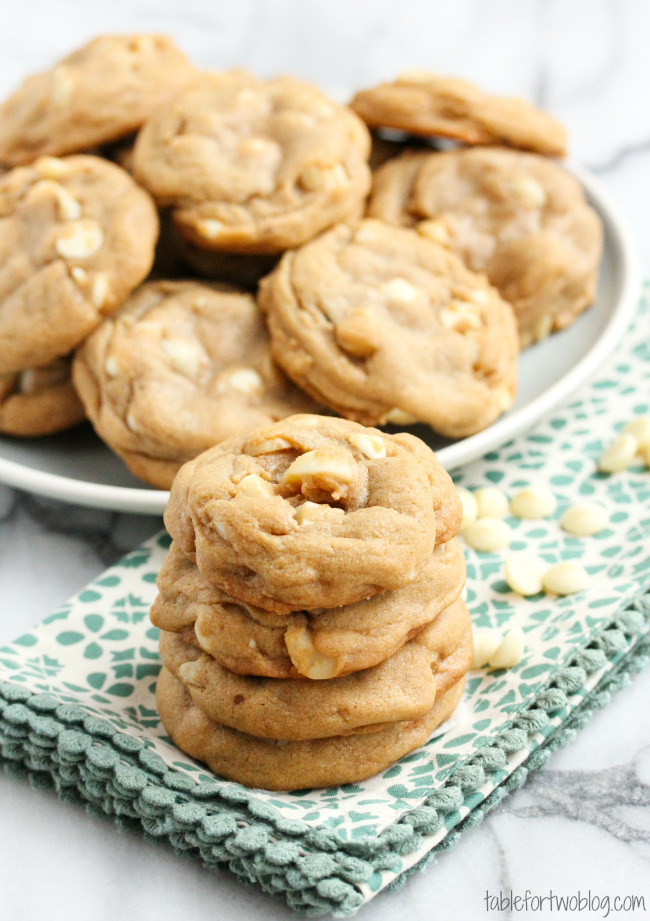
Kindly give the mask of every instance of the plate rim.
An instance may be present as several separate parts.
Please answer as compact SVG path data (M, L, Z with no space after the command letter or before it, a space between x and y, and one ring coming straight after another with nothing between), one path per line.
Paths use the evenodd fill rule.
M565 400L592 376L618 345L636 310L641 287L640 266L635 239L625 218L609 193L589 170L568 159L561 164L579 180L614 241L622 284L616 307L594 344L575 366L544 392L512 415L506 414L482 432L436 450L436 455L443 466L451 472L483 456L495 447L504 445L533 425ZM0 457L0 483L37 495L86 507L137 514L162 515L168 502L169 491L89 482L45 471Z

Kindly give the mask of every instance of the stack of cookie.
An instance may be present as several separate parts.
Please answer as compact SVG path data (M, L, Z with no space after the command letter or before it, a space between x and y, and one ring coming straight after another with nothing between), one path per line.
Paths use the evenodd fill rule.
M452 482L424 443L407 434L389 435L347 420L301 414L219 444L183 466L174 483L165 521L174 542L158 578L159 595L151 609L152 622L162 629L160 647L163 666L156 691L160 716L175 744L223 777L266 789L294 789L352 782L374 774L424 742L458 704L471 658L471 627L467 609L459 598L464 582L464 556L455 537L462 513Z

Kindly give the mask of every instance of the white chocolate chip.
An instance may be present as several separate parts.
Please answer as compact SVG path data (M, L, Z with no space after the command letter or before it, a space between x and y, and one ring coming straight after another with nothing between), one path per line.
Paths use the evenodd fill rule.
M97 223L89 219L83 219L70 224L56 240L55 246L60 255L66 258L76 259L89 257L99 250L103 242L103 232Z
M107 357L104 366L105 373L110 377L117 377L120 373L120 369L119 364L116 358L112 355Z
M441 245L448 245L450 241L450 234L448 226L441 218L436 219L425 220L418 223L416 229L419 234Z
M480 629L473 632L473 653L472 668L476 669L485 666L498 648L501 642L501 638L498 632L492 629Z
M624 433L619 436L604 452L599 459L597 465L600 472L613 473L621 471L627 468L632 462L637 454L638 446L636 438L632 434Z
M479 488L473 493L477 504L477 518L502 518L508 515L509 511L509 505L507 497L501 489L493 486Z
M284 111L282 114L282 121L287 124L302 127L312 127L316 124L316 120L313 116L303 112L295 111Z
M512 181L511 186L513 192L520 204L529 209L538 209L543 207L548 199L545 190L539 182L531 177L525 176L520 176Z
M508 410L514 402L515 394L511 389L506 386L504 386L498 389L495 394L497 403L503 412L504 411Z
M258 456L279 451L290 449L294 447L290 442L285 439L277 436L276 438L266 439L253 444L254 445L247 445L245 449L248 456Z
M196 228L199 234L207 240L216 240L223 233L225 226L222 222L215 219L204 219L196 223Z
M136 421L135 417L135 413L132 406L128 411L126 415L125 420L126 424L130 431L137 434L139 431L139 427Z
M463 487L457 487L457 491L462 507L462 520L460 530L462 532L478 518L478 505L473 493Z
M167 355L174 370L186 377L196 380L199 376L202 369L207 364L205 353L198 343L185 339L161 339L160 345L163 352Z
M99 272L96 276L93 282L91 290L91 302L97 309L101 309L105 305L108 298L109 290L108 280L105 274Z
M257 644L255 640L256 639L250 638L248 644L251 649L255 649L257 648Z
M348 181L348 176L342 164L337 163L325 165L315 164L306 166L302 171L300 175L300 183L303 188L308 191L318 191L322 189L329 189L345 185Z
M278 150L277 144L269 139L262 137L250 137L242 139L239 145L239 149L241 153L251 155L258 156L271 153Z
M35 170L45 179L50 179L54 180L62 178L70 174L70 168L66 162L58 158L45 156L38 159L35 163Z
M361 433L350 435L348 440L356 447L367 457L371 459L376 459L386 457L386 445L382 438L378 436L373 436Z
M463 532L463 537L466 543L475 550L486 552L495 552L508 546L511 536L511 530L508 524L501 518L489 517L483 517L470 524Z
M521 627L514 627L506 633L498 648L488 660L489 668L509 668L514 666L520 662L522 658L525 646L524 635Z
M228 540L227 532L226 528L225 523L219 520L214 520L212 523L214 528L219 536L224 540Z
M300 674L304 675L311 680L326 680L335 676L339 668L339 658L328 656L320 652L314 647L309 629L305 624L292 624L285 633L285 644L292 662Z
M83 284L87 281L88 277L86 270L80 267L75 266L70 269L70 274L74 281L78 284Z
M260 476L256 474L250 474L243 477L237 485L238 492L246 496L253 498L268 498L274 494L272 486Z
M622 429L622 433L631 435L636 439L638 450L646 445L650 445L650 417L639 416L627 423Z
M535 595L541 592L543 588L542 578L546 568L545 564L531 552L525 550L512 553L506 560L504 569L506 582L514 592L524 597Z
M306 452L295 459L285 472L282 480L288 484L295 484L301 482L305 477L322 474L331 476L342 482L353 482L355 470L351 460L333 454L325 448Z
M416 417L409 413L399 408L391 408L385 417L385 421L389 423L400 425L411 425L416 423L417 421Z
M375 243L377 239L377 234L375 222L371 221L365 221L361 225L354 234L354 241L362 245Z
M609 514L603 506L593 501L584 501L569 507L563 514L560 520L561 527L570 534L577 536L592 536L599 533L605 529L609 523Z
M228 384L232 389L245 394L251 394L262 389L263 385L263 381L258 372L251 368L244 368L234 371L228 378Z
M510 510L513 515L521 519L540 519L549 517L554 514L557 506L557 500L552 491L545 487L538 486L524 488L515 494L510 501Z
M68 104L72 96L75 83L72 76L67 68L60 66L53 70L51 77L51 101L55 107L63 107Z
M650 468L650 443L642 444L639 449L639 454L646 468Z
M343 518L345 514L344 510L340 508L327 505L306 501L294 510L294 518L301 527L311 527L323 522L327 522L332 523Z
M58 215L61 220L77 220L82 216L81 204L59 183L50 179L41 179L34 187L35 190L47 191L56 199Z
M569 595L584 590L589 582L589 577L583 566L571 561L563 561L552 566L544 573L542 581L545 591L560 595Z
M533 338L536 343L543 340L549 336L551 332L553 324L553 319L552 315L548 314L543 316L538 320L533 329Z
M400 277L396 277L382 284L380 287L381 292L387 299L396 303L408 303L413 301L418 298L420 292L417 288L405 279Z
M445 328L452 329L461 333L466 332L471 329L478 329L482 327L482 322L479 309L477 305L466 301L452 300L446 306L441 308L438 313L438 318L440 322Z
M184 683L196 687L202 687L202 685L197 682L197 673L199 670L199 660L189 661L181 664L178 669L178 676Z

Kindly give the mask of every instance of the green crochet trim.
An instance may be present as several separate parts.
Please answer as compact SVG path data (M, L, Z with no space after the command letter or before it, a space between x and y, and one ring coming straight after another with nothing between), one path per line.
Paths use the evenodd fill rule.
M9 773L27 776L34 787L54 787L62 799L84 803L91 812L114 816L118 824L157 840L167 840L177 852L195 856L211 869L227 867L245 882L282 897L290 907L309 915L333 914L340 917L353 915L365 901L359 884L372 884L381 869L398 873L387 890L399 889L410 874L429 865L439 852L455 844L465 829L474 826L511 790L521 786L529 772L545 764L552 751L566 744L594 713L647 662L650 655L650 589L645 588L565 666L557 668L531 706L521 710L479 750L457 765L452 775L419 806L376 836L343 842L332 828L313 828L300 821L283 818L274 807L258 801L244 788L221 789L217 784L196 786L191 778L170 768L140 740L121 733L109 722L91 715L80 706L60 703L52 694L34 694L21 685L0 682L0 759ZM416 865L401 873L401 857L424 847L427 838L446 828L448 833ZM587 691L588 678L608 666L595 687ZM480 789L487 782L496 787L486 796ZM508 758L523 761L513 770L508 768ZM585 698L577 705L569 699L578 693ZM463 806L472 810L464 819L458 810Z

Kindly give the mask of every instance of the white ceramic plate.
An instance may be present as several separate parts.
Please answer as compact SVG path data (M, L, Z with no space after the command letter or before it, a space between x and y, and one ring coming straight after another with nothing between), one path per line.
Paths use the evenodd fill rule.
M434 449L443 465L452 470L484 454L533 426L535 422L565 400L598 368L620 340L635 310L640 289L640 278L633 241L615 206L592 176L580 168L572 166L571 170L582 182L590 201L604 223L605 243L596 303L569 328L526 350L520 357L518 397L513 408L485 431L454 443L445 442L423 425L412 429ZM36 494L91 507L145 514L163 514L169 493L148 488L129 474L119 458L109 451L86 424L67 433L30 441L0 437L0 481Z

